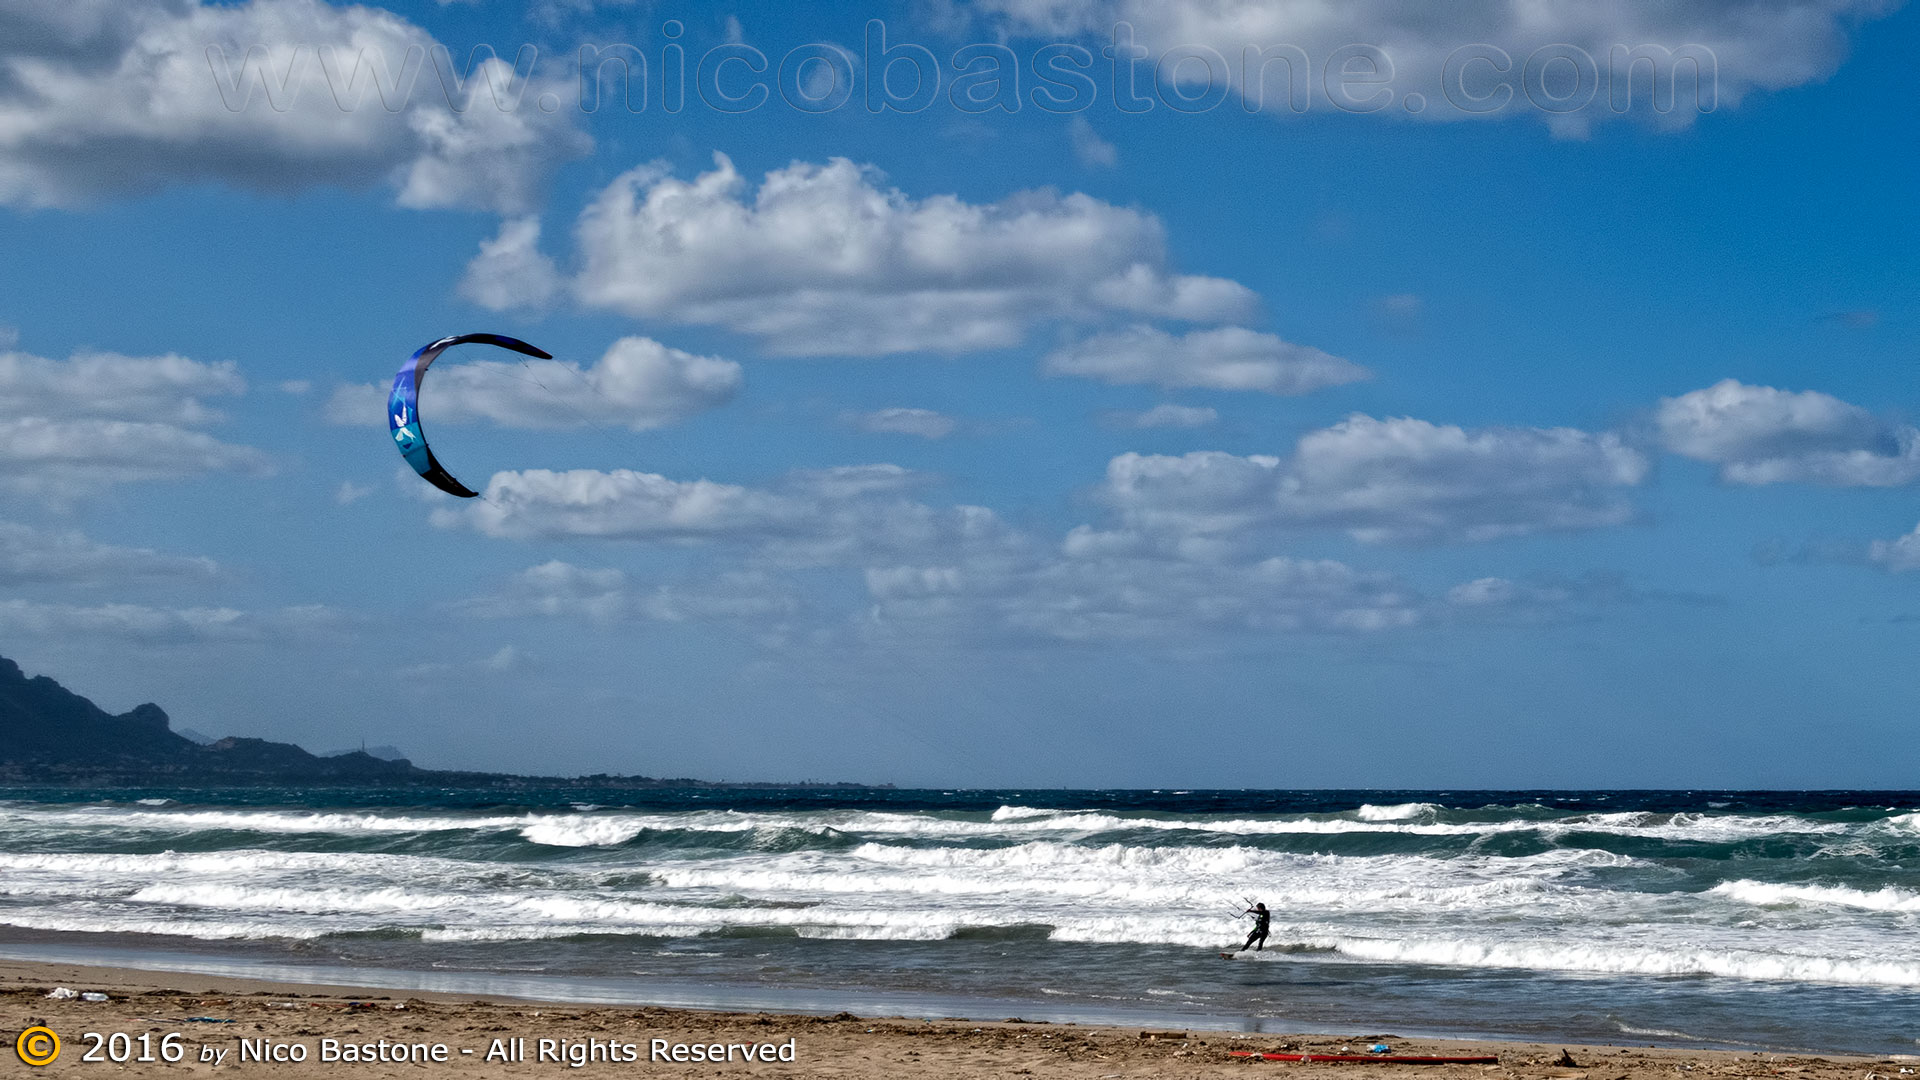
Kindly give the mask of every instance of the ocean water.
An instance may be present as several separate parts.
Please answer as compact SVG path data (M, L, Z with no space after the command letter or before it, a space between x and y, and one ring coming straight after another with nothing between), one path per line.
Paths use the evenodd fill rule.
M68 955L216 971L379 972L400 984L628 1001L1183 1025L1361 1034L1442 1034L1592 1042L1920 1054L1920 793L658 790L554 790L528 792L116 792L0 790L0 955ZM1248 929L1234 914L1250 898L1275 911L1268 950L1223 962Z

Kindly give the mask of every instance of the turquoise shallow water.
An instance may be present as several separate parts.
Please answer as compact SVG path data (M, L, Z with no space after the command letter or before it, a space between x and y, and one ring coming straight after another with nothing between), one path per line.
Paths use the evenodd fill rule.
M1273 1030L1466 1034L1574 1040L1915 1053L1920 1034L1920 794L1880 792L1273 792L765 790L609 791L556 789L526 792L356 792L0 791L0 951L62 950L171 965L381 969L399 980L532 980L553 997L952 1015L1191 1023ZM1270 950L1227 964L1215 954L1245 934L1232 909L1251 896L1275 909Z

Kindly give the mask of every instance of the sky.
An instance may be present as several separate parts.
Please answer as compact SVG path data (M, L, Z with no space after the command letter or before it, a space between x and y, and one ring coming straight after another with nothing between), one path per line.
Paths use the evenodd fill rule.
M0 1L0 653L117 711L157 700L181 727L334 748L395 744L425 767L982 787L1909 787L1920 764L1911 663L1920 635L1920 430L1915 427L1919 157L1908 99L1920 14L1889 0L1685 0L1638 6L1121 0L943 0L839 6L473 0L392 4ZM429 340L476 331L524 338L552 362L472 344L445 353L424 382L419 412L437 456L479 499L433 489L396 454L382 406L395 369Z

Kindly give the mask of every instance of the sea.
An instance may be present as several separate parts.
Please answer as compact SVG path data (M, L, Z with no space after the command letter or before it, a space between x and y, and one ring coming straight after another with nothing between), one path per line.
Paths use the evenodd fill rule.
M1611 1044L1911 1055L1920 1053L1920 792L1354 791L739 789L549 789L512 791L110 791L0 789L0 957L561 1000L941 1018L1084 1022L1387 1039L1434 1035ZM1274 911L1266 950L1221 959L1247 936L1251 901Z

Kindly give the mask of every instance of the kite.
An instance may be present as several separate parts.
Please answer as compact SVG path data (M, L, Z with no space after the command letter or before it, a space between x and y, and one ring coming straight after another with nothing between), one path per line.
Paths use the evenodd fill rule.
M418 402L420 387L428 368L443 351L453 346L470 343L487 344L543 359L552 359L550 354L522 341L500 335L477 333L442 338L419 349L402 366L395 376L387 408L390 429L400 453L421 476L444 492L463 498L477 497L479 493L466 487L443 468L426 443L420 420Z

